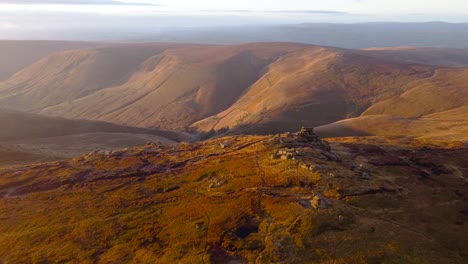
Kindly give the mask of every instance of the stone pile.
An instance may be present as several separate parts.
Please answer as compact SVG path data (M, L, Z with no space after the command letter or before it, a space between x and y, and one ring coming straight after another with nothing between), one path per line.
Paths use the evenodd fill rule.
M315 133L313 128L307 128L303 127L299 132L295 133L286 133L278 135L278 142L286 147L291 148L308 146L312 146L321 150L330 151L330 147L327 142L320 139Z
M306 142L318 142L322 141L320 139L315 133L313 128L302 127L300 131L297 134L298 138L299 136L299 141Z

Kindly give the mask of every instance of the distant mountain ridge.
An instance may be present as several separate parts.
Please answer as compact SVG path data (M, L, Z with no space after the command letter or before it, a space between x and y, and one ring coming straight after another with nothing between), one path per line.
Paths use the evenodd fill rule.
M238 44L250 42L291 42L330 46L352 49L398 46L432 47L449 48L468 48L468 23L456 23L434 22L410 23L376 22L363 23L340 24L334 23L313 23L282 25L259 25L194 29L169 30L153 36L142 36L140 40L149 41L163 41L170 42L212 44Z

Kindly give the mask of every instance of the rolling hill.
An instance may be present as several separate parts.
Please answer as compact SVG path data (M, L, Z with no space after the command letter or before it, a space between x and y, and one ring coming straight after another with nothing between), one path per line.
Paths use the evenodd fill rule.
M371 115L382 114L406 117L419 117L425 115L446 111L467 105L468 91L468 69L444 69L437 70L431 78L416 81L407 85L405 91L399 95L386 100L381 101L374 104L365 111L362 115Z
M142 44L136 44L130 45L118 44L94 49L80 49L55 53L44 58L20 71L0 85L1 97L8 97L8 101L3 99L2 106L6 108L16 108L22 111L28 111L41 109L80 98L105 88L119 84L126 81L148 57L163 51L174 44L156 44L152 45Z
M448 111L465 106L467 72L462 66L466 65L467 51L462 49L412 48L389 48L366 50L350 50L302 44L284 43L259 43L223 46L161 43L142 43L138 44L108 44L104 46L55 53L23 69L0 85L0 103L4 107L52 116L76 119L97 120L131 126L151 128L181 129L193 132L224 131L229 130L233 133L271 133L298 129L302 126L320 126L346 119L369 115L387 115L412 118Z
M384 62L378 60L371 57L363 56L346 51L338 51L316 48L291 55L271 64L267 72L230 108L219 114L194 124L198 128L203 130L218 129L240 125L248 125L262 126L262 131L276 131L280 132L289 129L298 130L301 125L314 126L325 124L352 116L358 116L375 102L391 98L406 90L407 84L413 81L430 77L433 73L433 69L425 66Z
M9 40L0 40L0 56L1 60L0 65L0 81L12 76L13 74L27 66L52 53L62 51L76 49L95 47L101 45L100 43L71 41L41 41L37 40L33 41L17 40L19 41Z
M437 145L452 142L459 142L466 145L468 141L468 119L466 115L468 108L465 106L456 109L420 117L408 118L389 115L369 115L342 120L334 123L316 127L317 135L328 138L333 137L366 136L389 136L408 137L422 141L427 144L431 143Z

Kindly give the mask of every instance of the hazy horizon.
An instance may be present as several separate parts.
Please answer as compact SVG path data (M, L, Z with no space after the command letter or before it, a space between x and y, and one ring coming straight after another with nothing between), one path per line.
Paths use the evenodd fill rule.
M164 0L125 0L119 1L103 0L0 0L0 34L3 39L60 39L60 34L84 31L114 33L127 32L126 35L152 34L175 28L183 29L213 27L227 27L251 25L267 25L317 23L341 23L392 22L418 22L439 21L451 23L468 23L468 2L460 0L438 1L414 1L410 3L400 0L391 3L381 0L334 0L321 3L316 1L294 0L288 1L266 0L254 2L243 0L233 2L206 0L201 1L183 0L174 1Z

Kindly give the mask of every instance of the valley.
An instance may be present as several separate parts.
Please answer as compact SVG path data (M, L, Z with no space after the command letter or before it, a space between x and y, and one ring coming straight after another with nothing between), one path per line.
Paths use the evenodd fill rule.
M354 50L290 43L260 43L220 46L206 45L158 43L138 44L114 44L95 48L71 50L52 54L21 70L0 85L0 102L3 107L37 114L75 119L96 120L130 126L181 130L193 133L230 130L245 133L272 133L298 129L302 126L320 126L346 119L372 115L418 118L455 109L466 105L468 73L462 66L468 63L464 49L440 49L410 48Z
M130 43L41 42L36 46L29 42L0 42L0 55L18 56L18 62L10 65L1 60L0 90L0 263L177 263L468 263L467 239L468 203L468 50L459 48L395 47L352 49L297 43L272 42L222 45L151 42Z

